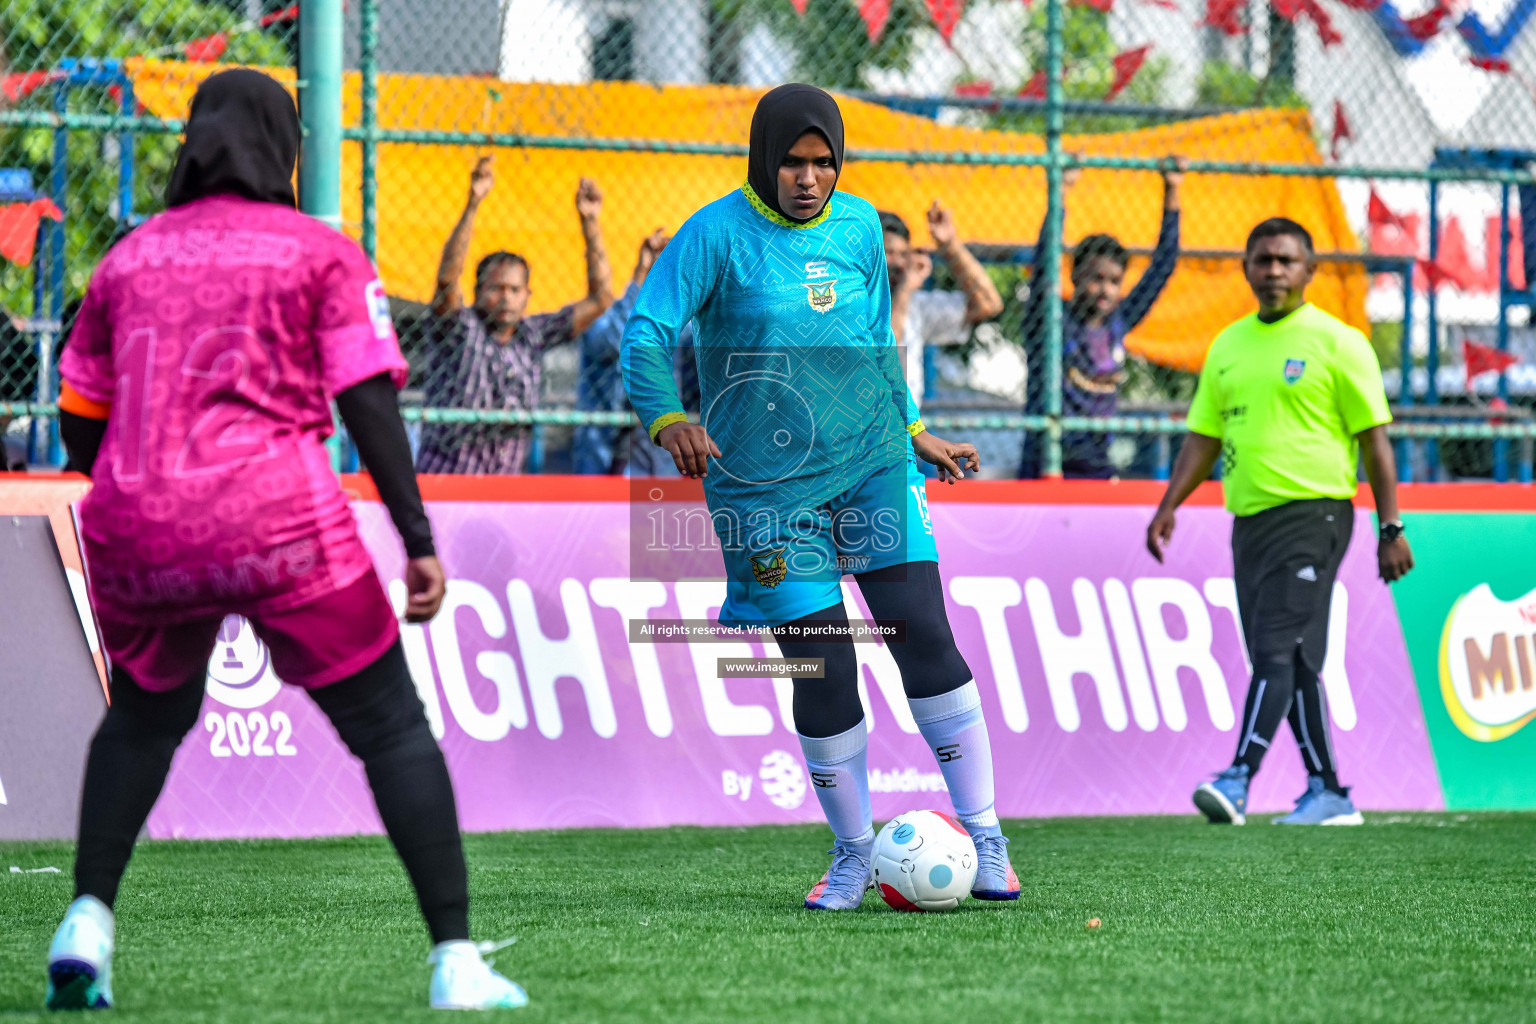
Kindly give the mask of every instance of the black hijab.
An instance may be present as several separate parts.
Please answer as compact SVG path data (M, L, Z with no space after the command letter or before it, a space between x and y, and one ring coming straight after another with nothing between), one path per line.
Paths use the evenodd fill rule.
M233 194L257 201L296 205L292 179L299 151L300 125L295 105L285 89L269 76L250 69L235 69L210 76L200 85L192 101L184 138L168 187L167 206L174 207L215 194Z
M756 107L750 131L748 183L763 204L779 215L793 220L779 205L778 171L786 155L804 133L814 130L823 136L832 150L834 165L839 174L843 163L844 129L840 111L833 97L821 89L805 84L785 84L766 93Z

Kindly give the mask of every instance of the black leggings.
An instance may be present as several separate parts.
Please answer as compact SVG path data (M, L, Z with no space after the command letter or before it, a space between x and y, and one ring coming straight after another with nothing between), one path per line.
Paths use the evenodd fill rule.
M384 655L363 670L332 685L309 691L351 752L363 762L380 816L415 888L434 943L469 938L467 880L452 785L397 641ZM83 784L78 848L75 865L76 896L91 895L112 907L135 841L163 787L177 746L197 722L204 690L201 677L169 692L144 691L121 669L113 669L110 707L91 744Z
M856 580L874 619L905 621L905 641L888 645L901 673L904 691L909 698L925 698L949 693L973 679L970 670L956 647L947 617L937 563L920 560L855 575ZM793 711L797 731L807 737L835 736L852 728L863 719L855 652L851 643L825 640L807 641L777 639L786 659L824 658L824 679L794 678ZM848 621L842 602L798 620L794 625Z

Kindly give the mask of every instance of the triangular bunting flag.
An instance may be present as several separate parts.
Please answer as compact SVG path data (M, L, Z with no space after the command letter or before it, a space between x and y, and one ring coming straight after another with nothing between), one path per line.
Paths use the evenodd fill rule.
M963 14L964 0L926 0L927 8L935 26L946 44L950 43L953 33Z
M1316 0L1274 0L1272 7L1275 12L1293 22L1303 15L1311 19L1325 47L1332 46L1344 40L1334 25L1330 16Z
M48 199L39 199L28 202L11 204L0 208L0 257L15 265L26 266L32 262L39 223L43 217L58 221L63 221L63 215L57 205Z
M1388 226L1393 227L1402 232L1409 233L1410 229L1408 223L1404 217L1390 209L1373 189L1369 196L1367 214L1369 224L1376 226Z
M1415 39L1423 42L1433 38L1440 33L1443 23L1450 13L1447 8L1438 5L1426 13L1405 21L1404 26L1409 35Z
M1352 129L1341 100L1336 100L1334 106L1334 119L1331 137L1331 155L1334 160L1338 161L1340 144L1345 141L1354 139ZM1371 196L1374 200L1374 192Z
M1463 349L1468 385L1476 377L1484 373L1493 372L1503 372L1520 361L1515 355L1489 346L1464 340Z
M1114 57L1112 62L1114 78L1104 97L1105 102L1113 100L1129 85L1143 65L1152 45L1144 45L1135 49L1122 52Z
M48 70L9 73L0 80L0 86L7 100L14 103L27 96L48 82L56 73Z
M1047 94L1047 76L1044 70L1036 72L1028 82L1020 90L1017 94L1019 98L1030 99L1044 99Z
M1472 56L1468 58L1469 63L1476 67L1489 72L1506 74L1511 73L1512 67L1509 61L1503 58L1483 57Z
M225 33L220 32L209 36L192 40L184 45L183 52L187 61L195 63L214 63L226 52L228 45L228 38Z
M891 0L858 0L858 11L865 23L868 37L871 43L877 42L881 36L888 20L890 12Z
M1206 13L1203 24L1216 29L1224 35L1239 36L1243 34L1246 28L1245 22L1246 0L1207 0Z

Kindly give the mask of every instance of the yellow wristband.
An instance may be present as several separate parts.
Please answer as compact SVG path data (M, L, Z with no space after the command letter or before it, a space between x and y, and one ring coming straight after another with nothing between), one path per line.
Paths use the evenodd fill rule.
M910 436L914 437L923 432L927 429L919 418L906 426Z
M654 443L661 430L674 423L687 421L687 414L683 412L673 412L662 415L652 422L648 428L648 433Z

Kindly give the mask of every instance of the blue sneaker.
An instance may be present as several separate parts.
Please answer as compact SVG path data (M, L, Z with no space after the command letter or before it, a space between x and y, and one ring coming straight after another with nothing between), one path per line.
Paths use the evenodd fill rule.
M993 901L1016 900L1020 898L1020 883L1007 854L1008 839L1000 835L993 836L985 833L976 833L971 836L977 850L978 860L977 874L971 890L971 896L979 900Z
M1193 795L1193 802L1211 823L1245 824L1250 771L1247 765L1233 765L1215 776L1214 780L1199 786Z
M868 843L852 846L836 845L829 852L833 857L833 862L821 879L806 896L804 906L808 909L835 910L853 910L860 906L865 893L873 884L870 860L873 844L872 838Z
M71 904L51 943L48 959L48 980L45 1004L49 1010L82 1009L107 1009L112 1007L111 965L114 943L115 920L112 911L94 897L82 896Z
M1363 818L1346 793L1341 794L1326 788L1321 777L1312 774L1308 781L1308 788L1296 801L1296 809L1289 814L1273 821L1275 825L1363 825Z

